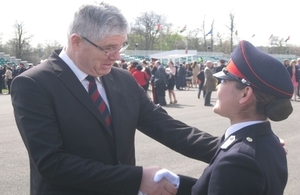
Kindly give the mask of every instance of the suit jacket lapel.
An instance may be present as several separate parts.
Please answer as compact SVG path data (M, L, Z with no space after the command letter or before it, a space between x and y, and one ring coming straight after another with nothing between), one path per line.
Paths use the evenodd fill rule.
M103 118L89 95L82 85L81 83L76 76L69 67L58 55L60 52L60 50L56 50L50 57L49 60L52 65L54 70L61 81L69 90L74 96L77 99L90 111L91 111L93 115L97 118L109 133L112 137L112 133L107 126Z

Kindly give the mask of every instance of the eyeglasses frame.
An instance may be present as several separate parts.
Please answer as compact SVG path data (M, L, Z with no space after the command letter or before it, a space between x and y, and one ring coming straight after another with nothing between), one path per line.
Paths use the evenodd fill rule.
M118 52L120 53L124 51L128 48L129 45L128 42L124 42L122 47L120 49L116 50L106 50L97 45L85 37L82 36L83 39L95 47L101 51L105 53L105 56L109 56L108 54L111 52L115 53Z

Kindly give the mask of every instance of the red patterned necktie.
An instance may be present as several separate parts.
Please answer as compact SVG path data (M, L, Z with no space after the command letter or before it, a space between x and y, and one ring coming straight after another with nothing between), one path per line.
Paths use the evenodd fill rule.
M111 129L111 119L109 111L107 106L105 102L102 98L97 88L97 86L95 82L95 78L89 75L85 78L89 81L88 92L90 95L92 99L96 105L99 111L102 115L103 116L106 123L109 128Z

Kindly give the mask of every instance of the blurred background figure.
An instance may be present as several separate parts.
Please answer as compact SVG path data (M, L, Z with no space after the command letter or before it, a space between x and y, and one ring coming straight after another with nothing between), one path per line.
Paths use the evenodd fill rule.
M174 91L175 81L176 69L173 62L169 60L168 65L166 69L167 79L167 87L169 98L169 104L177 103L177 101L176 96Z
M216 90L216 85L218 80L213 76L213 62L211 61L207 61L206 64L206 66L204 70L204 74L205 80L204 84L205 92L205 101L204 105L207 106L213 106L213 104L211 104L211 96L212 92Z
M137 65L136 67L136 71L132 74L134 78L135 78L138 83L145 91L147 94L147 90L149 85L148 85L150 77L147 73L148 72L142 71L143 69L142 65Z
M8 92L9 95L10 93L10 86L13 79L12 71L11 67L7 67L6 69L5 76L5 81L7 86Z
M297 63L296 60L292 60L291 59L290 64L291 65L287 66L288 73L289 72L294 89L293 96L291 99L293 101L297 101L297 94L298 84L299 84L298 82L299 74L298 70L296 66Z
M197 88L198 86L197 80L197 76L200 71L200 67L198 63L195 61L194 60L191 66L193 75L192 80L192 87L193 87Z

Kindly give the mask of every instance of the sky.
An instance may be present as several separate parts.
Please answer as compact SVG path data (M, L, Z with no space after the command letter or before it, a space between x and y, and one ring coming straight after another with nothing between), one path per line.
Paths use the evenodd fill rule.
M203 20L205 20L205 29L207 33L210 30L212 21L214 21L214 36L218 32L227 36L229 31L227 27L230 23L229 14L232 12L235 16L235 23L238 34L234 41L243 40L247 40L258 46L269 46L271 35L281 38L285 40L290 37L286 44L300 45L300 40L299 9L294 0L276 1L272 1L254 0L250 1L232 0L180 0L176 1L162 0L107 0L107 2L119 7L129 22L130 23L143 12L153 11L158 14L165 16L168 23L172 23L175 28L181 29L186 25L188 30L181 35L190 30L198 28L202 28ZM2 44L13 37L13 27L16 22L23 23L25 32L29 35L33 35L32 44L34 47L39 43L43 44L50 41L57 41L63 45L66 43L66 34L69 23L75 11L83 4L94 3L96 0L53 0L49 1L41 0L8 0L1 2L0 21L0 33L2 33Z

